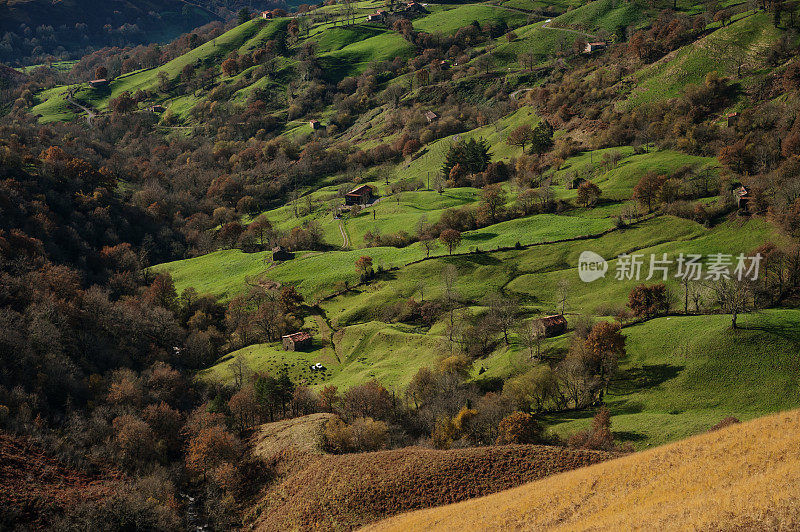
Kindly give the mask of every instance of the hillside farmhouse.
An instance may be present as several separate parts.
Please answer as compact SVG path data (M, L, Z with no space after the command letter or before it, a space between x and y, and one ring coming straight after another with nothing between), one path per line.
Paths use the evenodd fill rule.
M567 331L567 321L565 317L559 314L560 315L552 315L539 318L537 321L543 325L545 336L550 337L557 336L563 334Z
M607 43L603 41L599 41L595 42L590 42L585 44L584 53L591 53L598 50L604 49L607 45Z
M372 202L373 194L373 189L368 185L362 185L345 194L345 201L346 205L365 205Z
M282 261L289 260L293 258L293 253L287 250L284 246L278 245L272 249L272 257L273 261Z
M109 82L107 79L98 79L94 80L91 80L89 83L92 88L102 88L108 86Z
M311 346L311 335L305 331L302 331L282 336L282 344L285 351L296 351L305 349Z

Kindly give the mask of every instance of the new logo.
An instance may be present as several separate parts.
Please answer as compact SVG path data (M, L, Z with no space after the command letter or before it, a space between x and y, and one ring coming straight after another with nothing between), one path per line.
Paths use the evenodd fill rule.
M587 283L592 282L602 277L604 277L608 269L608 264L606 260L597 253L590 251L584 251L579 255L578 268L579 277L582 281Z

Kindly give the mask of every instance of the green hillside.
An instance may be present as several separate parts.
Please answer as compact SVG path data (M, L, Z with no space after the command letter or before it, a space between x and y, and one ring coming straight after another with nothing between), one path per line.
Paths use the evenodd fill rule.
M622 439L633 442L637 447L662 444L698 433L729 415L744 420L759 417L772 412L795 408L800 402L798 351L800 347L799 326L800 312L793 310L771 310L743 316L741 329L731 333L729 319L723 316L671 317L661 318L625 329L629 355L622 365L620 373L610 387L607 402L614 416L614 429ZM586 417L565 415L552 417L554 431L568 435L590 423Z
M678 2L669 17L657 5L612 0L555 3L513 0L500 4L429 4L425 12L405 13L405 6L390 6L389 23L365 22L366 15L384 7L380 2L355 2L351 16L341 4L327 5L300 16L246 22L159 67L118 76L107 89L56 87L39 92L32 110L44 122L75 119L79 114L66 103L67 94L110 120L109 101L125 93L145 94L135 113L156 102L169 108L159 124L181 128L187 139L214 139L194 160L210 157L229 166L213 180L239 179L237 197L223 199L206 231L212 240L240 222L239 232L267 220L273 235L269 247L226 243L214 251L152 266L149 273L170 273L178 294L191 287L226 304L257 287L294 287L306 300L299 317L314 339L308 351L285 352L279 342L224 343L224 355L197 375L204 382L230 384L241 362L254 371L275 374L286 368L293 380L318 388L332 384L344 389L375 379L400 394L421 367L434 367L452 351L449 314L441 309L429 320L403 318L403 308L444 301L443 273L454 267L457 314L478 323L491 317L493 297L509 298L518 306L513 331L497 336L467 370L467 381L501 389L503 381L539 367L554 366L568 353L571 333L544 340L545 361L533 361L518 326L537 316L564 312L572 329L587 321L625 319L629 292L646 279L615 279L619 254L748 254L766 242L789 246L791 239L769 218L737 211L731 191L747 179L716 153L724 141L705 146L703 139L725 108L745 109L756 85L781 72L775 47L794 38L765 14L729 2L728 24L706 18L700 5ZM640 447L686 436L727 415L749 417L798 405L793 361L798 339L784 333L800 318L793 310L771 309L742 317L744 328L731 335L727 317L706 285L703 315L670 315L623 328L629 351L606 396L620 437ZM680 97L689 85L702 85L711 71L729 77L730 90L714 115L657 130L661 134L691 137L691 144L653 138L640 114L648 105ZM505 172L498 179L472 170L460 178L441 169L451 148L479 140L488 147L487 159ZM649 62L636 60L627 40L670 24L684 32L678 45ZM320 240L311 248L299 247L291 260L273 261L270 246L312 227ZM609 260L606 276L589 284L578 279L578 256L589 249ZM593 409L545 416L555 432L566 435L586 425ZM362 208L342 210L345 192L363 183L372 187L376 201ZM546 147L513 140L520 131L554 125ZM646 203L639 185L645 175L673 186L671 197L660 188ZM673 312L683 312L681 283L672 276L665 281ZM189 91L183 89L186 66L203 70L210 81ZM228 76L219 66L224 60L261 54L261 58ZM438 239L443 224L459 224L460 241L450 250ZM587 54L574 42L603 39L611 50ZM240 139L236 131L255 115L269 119ZM371 257L374 271L367 280L355 266L360 257ZM578 187L582 180L595 185L596 198L580 200ZM246 209L236 202L244 193L269 197ZM300 160L310 168L303 179L285 177ZM498 193L497 215L487 216L490 191ZM325 158L340 159L336 171L318 170ZM422 229L438 228L426 250ZM327 366L323 373L308 369L317 361ZM221 126L230 114L241 122ZM606 134L621 122L628 130ZM312 129L310 119L320 119L323 127ZM276 159L284 166L265 172Z

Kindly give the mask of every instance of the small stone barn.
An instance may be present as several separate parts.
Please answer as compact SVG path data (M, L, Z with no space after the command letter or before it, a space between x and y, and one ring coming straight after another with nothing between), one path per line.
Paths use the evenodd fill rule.
M284 247L279 245L272 249L272 257L273 261L282 261L289 260L293 258L293 254Z
M282 344L285 351L296 351L306 349L311 346L311 334L302 331L282 336Z
M539 318L537 321L543 325L546 338L547 337L557 336L563 334L567 331L567 321L565 317L559 314L560 315L552 315Z
M435 112L429 110L424 115L428 122L429 124L435 121L440 117Z
M592 42L586 43L584 50L584 53L591 53L595 51L603 49L606 47L607 43L603 41Z
M91 80L89 83L92 88L103 88L108 86L109 82L107 79L94 79L96 80Z
M309 126L310 126L312 130L317 130L321 128L321 124L319 120L313 119L309 121Z
M362 185L345 194L345 199L346 205L365 205L371 202L373 195L373 189L368 185Z

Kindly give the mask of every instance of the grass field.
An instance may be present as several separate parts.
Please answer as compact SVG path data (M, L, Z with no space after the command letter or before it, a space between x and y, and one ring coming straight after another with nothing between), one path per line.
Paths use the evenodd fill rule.
M290 19L276 19L269 21L254 19L232 29L217 38L205 43L158 68L138 71L122 75L113 80L107 89L90 89L86 86L76 94L77 98L100 110L106 109L109 101L126 91L149 90L157 88L159 83L158 76L159 72L165 72L171 81L179 76L184 66L199 62L217 62L233 50L247 51L260 45L273 37L277 32L284 31ZM65 111L66 102L61 94L65 88L57 87L41 93L37 96L38 104L32 109L32 113L42 115L41 122L74 118ZM189 96L187 103L185 98L179 98L179 105L173 110L183 114L200 100ZM169 102L165 102L168 108L172 108Z
M415 512L390 519L367 529L393 531L480 529L485 530L507 530L512 529L560 531L592 530L792 530L800 527L800 495L796 483L800 470L800 411L794 410L693 437L687 440L547 478L501 493L448 506Z
M634 154L631 147L619 147L586 152L568 159L559 171L555 172L556 181L563 184L571 177L582 177L595 183L602 189L604 199L623 200L631 198L635 186L641 177L648 171L669 176L679 169L686 166L694 169L697 174L707 172L712 184L717 174L718 164L715 158L694 156L671 150L653 151L646 153ZM616 167L608 169L602 167L601 162L603 155L610 152L617 152L624 157Z
M434 11L431 15L415 20L413 24L415 29L431 33L435 32L452 33L476 20L482 24L489 23L494 23L505 20L508 25L518 25L525 21L526 15L512 11L494 8L486 5L472 4L449 6L453 8Z
M781 32L774 27L769 16L765 13L758 13L740 19L700 40L696 46L685 47L638 71L634 76L637 86L627 100L618 104L624 108L631 108L644 103L678 96L686 85L701 83L709 72L715 71L722 75L730 75L736 77L740 64L744 75L742 82L746 87L760 77L759 71L766 67L766 50L780 38Z
M739 330L731 330L730 316L682 316L664 317L624 329L629 356L622 362L620 373L610 388L606 401L612 412L615 432L620 439L630 441L639 447L662 444L698 433L727 416L750 419L773 412L800 406L800 310L768 310L742 316ZM554 416L551 420L554 432L570 434L588 425L589 419Z

